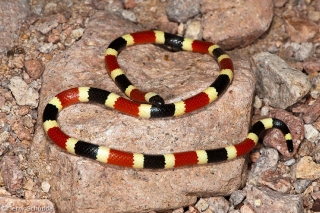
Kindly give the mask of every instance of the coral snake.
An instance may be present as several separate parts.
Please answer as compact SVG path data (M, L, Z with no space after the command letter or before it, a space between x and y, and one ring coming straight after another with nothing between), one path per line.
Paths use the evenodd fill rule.
M289 152L293 152L293 148L292 137L288 128L285 123L280 120L273 118L267 118L257 122L251 128L245 140L237 144L217 149L188 151L184 152L154 155L127 152L113 149L108 147L96 145L73 138L65 134L60 128L57 119L59 112L67 106L81 102L99 103L123 113L133 116L143 118L149 118L175 116L179 116L193 111L203 107L216 100L218 96L222 94L231 83L233 76L233 63L229 56L218 45L208 42L190 39L167 33L160 31L144 31L124 35L116 39L108 46L105 56L105 61L106 67L111 77L117 85L131 100L121 97L114 93L108 91L90 87L79 87L66 90L60 93L50 100L44 109L43 118L43 126L48 136L55 144L73 154L84 156L104 163L127 167L138 168L158 169L169 168L199 164L204 164L229 160L247 154L254 148L258 141L260 133L267 129L274 128L281 130L285 138ZM187 99L173 103L165 104L163 99L158 95L152 92L143 92L136 88L127 78L117 62L117 57L120 51L126 47L144 43L155 43L178 50L191 51L210 55L215 57L220 67L220 72L217 78L211 85L201 92Z

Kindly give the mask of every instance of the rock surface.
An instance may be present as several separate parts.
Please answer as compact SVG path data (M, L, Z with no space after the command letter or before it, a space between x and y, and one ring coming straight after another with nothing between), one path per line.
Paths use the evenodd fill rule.
M18 30L20 25L25 19L29 13L29 6L27 0L18 0L18 2L15 0L8 0L4 1L0 1L0 18L1 16L0 23L0 54L6 53L13 45L13 43L14 39L18 37Z

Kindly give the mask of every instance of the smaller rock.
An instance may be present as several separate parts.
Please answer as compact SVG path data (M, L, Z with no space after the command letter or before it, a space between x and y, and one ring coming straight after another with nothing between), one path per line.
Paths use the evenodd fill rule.
M238 205L245 199L246 195L245 191L241 190L235 190L237 191L233 191L230 197L230 201L229 199L230 202L233 206L237 206Z
M313 43L307 42L303 43L302 43L298 51L294 54L295 58L299 61L303 61L313 54Z
M72 38L76 40L79 40L82 36L84 32L84 29L83 28L79 28L71 31L71 36L70 34L71 38Z
M260 109L262 106L262 100L257 96L256 95L254 101L253 105L256 109Z
M21 77L17 76L14 77L10 79L10 83L8 86L16 100L18 105L28 105L34 108L35 108L38 106L38 102L39 96L38 92L33 89L34 88L29 87L26 83Z
M311 186L312 180L308 179L299 179L301 180L297 180L294 184L295 191L300 194L301 193L303 193L310 184Z
M303 61L309 57L313 54L313 44L309 42L305 42L300 44L295 42L289 42L285 44L284 47L287 48L291 47L293 51L293 55L296 60L299 61Z
M48 33L53 29L57 27L59 25L58 20L57 18L56 20L56 18L52 16L52 19L50 21L46 22L45 22L41 24L37 27L37 30L43 34L47 34Z
M318 32L318 28L317 24L307 19L293 17L291 18L284 19L285 21L285 28L289 35L291 40L298 43L301 43L310 41Z
M51 186L49 182L45 181L41 183L41 188L44 192L48 193L50 189Z
M25 62L25 65L26 71L28 74L32 79L36 79L40 78L44 71L44 67L42 65L40 61L36 60L29 60Z
M275 171L266 171L260 176L259 181L259 185L264 185L274 190L282 193L286 193L286 194L290 192L291 188L290 178L288 178L282 177L282 175Z
M0 144L4 143L4 142L8 141L10 134L9 132L5 131L4 131L0 133Z
M261 116L267 116L268 115L270 111L270 107L268 106L263 106L261 109L261 114L260 112Z
M269 100L269 104L274 107L285 109L290 106L296 103L301 99L310 91L311 85L309 81L307 76L298 70L291 67L283 60L279 57L270 53L266 52L262 52L254 55L251 59L253 69L257 76L258 81L257 84L257 93L260 98L265 98Z
M211 212L216 212L227 213L229 209L229 202L223 197L211 197L209 198L204 198L205 201L209 204L209 208L207 208L211 210Z
M249 182L256 183L256 182L260 177L260 175L269 170L275 170L279 159L279 155L277 151L274 149L268 148L264 148L259 152L261 152L261 156L259 157L257 161L254 165L252 169L249 174L248 181Z
M32 180L33 179L28 179L26 183L24 184L23 188L30 191L33 189L34 183Z
M277 192L266 188L249 185L246 187L247 195L246 201L249 203L255 212L271 212L284 213L288 212L293 213L299 213L303 212L303 201L301 196L297 195L290 195Z
M137 22L137 18L135 14L131 11L126 10L122 10L121 14L123 17L124 18L131 21L132 22Z
M309 74L316 73L320 70L320 63L319 59L314 57L311 57L307 59L303 62L303 67L305 71Z
M209 204L208 203L205 199L201 198L200 198L198 202L197 202L195 206L200 212L204 212L209 208Z
M316 143L318 142L320 138L320 134L319 132L313 125L309 124L305 124L304 126L305 136L306 139L311 142Z
M314 180L320 178L320 164L316 164L312 159L310 156L306 156L302 158L301 158L297 165L296 172L296 178L309 179Z
M291 166L295 164L296 161L293 157L292 159L285 161L284 164L286 166Z
M191 21L187 26L185 34L185 37L191 38L199 40L203 39L202 38L202 29L201 22L199 21Z
M53 49L53 43L46 43L42 45L37 49L42 53L48 53L52 51Z
M166 12L169 20L171 20L177 22L184 22L188 20L190 18L195 16L200 13L200 1L196 0L170 0L166 8Z
M309 124L315 122L320 116L320 99L319 99L315 101L314 102L312 105L307 106L305 111L304 112L303 118L305 122L305 123Z

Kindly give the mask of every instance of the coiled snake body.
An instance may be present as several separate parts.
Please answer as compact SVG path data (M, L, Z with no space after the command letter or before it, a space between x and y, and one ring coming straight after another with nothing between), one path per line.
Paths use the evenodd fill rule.
M199 164L204 164L229 160L247 154L254 148L258 141L260 133L267 129L274 128L281 130L285 138L289 152L293 151L292 137L288 128L285 123L280 120L273 118L267 118L257 122L251 128L245 140L235 145L231 145L223 148L206 150L198 150L176 153L153 155L137 153L132 153L113 149L108 147L96 145L73 138L67 135L61 130L57 121L58 114L61 110L70 105L82 102L90 102L102 104L110 108L129 115L146 119L160 117L179 116L194 111L203 107L214 101L225 91L232 81L233 75L233 63L229 56L218 45L208 42L190 39L167 33L160 31L145 31L124 35L114 40L109 46L106 51L105 59L106 67L111 77L117 85L131 100L126 99L108 91L96 88L88 87L79 87L66 90L60 93L50 100L44 109L43 118L43 124L45 131L50 139L60 147L71 153L94 159L101 162L120 166L136 168L163 169ZM191 51L210 55L215 57L220 67L220 73L214 82L204 90L198 94L185 100L180 101L173 103L165 104L163 99L158 95L152 92L144 92L138 89L130 82L121 69L117 61L117 57L120 51L125 47L145 43L154 43L167 46L177 50Z

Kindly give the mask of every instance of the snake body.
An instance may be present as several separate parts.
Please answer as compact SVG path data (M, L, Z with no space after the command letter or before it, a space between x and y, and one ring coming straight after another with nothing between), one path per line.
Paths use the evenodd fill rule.
M235 145L231 145L223 148L204 150L198 150L176 153L153 155L138 153L132 153L97 145L70 137L61 130L57 121L58 114L61 110L70 105L78 103L96 103L101 104L125 114L146 119L163 117L178 116L197 110L207 105L215 100L225 91L232 81L233 75L233 63L229 56L218 45L208 42L190 39L167 33L160 31L144 31L124 35L111 42L106 51L105 58L106 67L111 77L124 94L125 93L130 99L130 100L108 91L91 87L77 87L66 90L58 94L48 102L43 113L43 123L44 129L50 139L61 148L73 154L91 158L104 163L133 168L164 169L173 168L198 164L204 164L223 161L230 160L248 153L255 147L259 139L259 135L264 131L271 128L276 128L282 131L287 144L289 152L293 152L292 136L287 126L283 121L273 118L267 118L257 122L251 128L245 140ZM211 85L201 92L187 99L172 103L166 104L162 98L158 94L151 92L145 92L138 89L133 85L125 75L117 61L117 56L125 47L145 43L153 43L166 46L176 50L180 50L196 52L210 55L215 57L220 67L219 75Z

